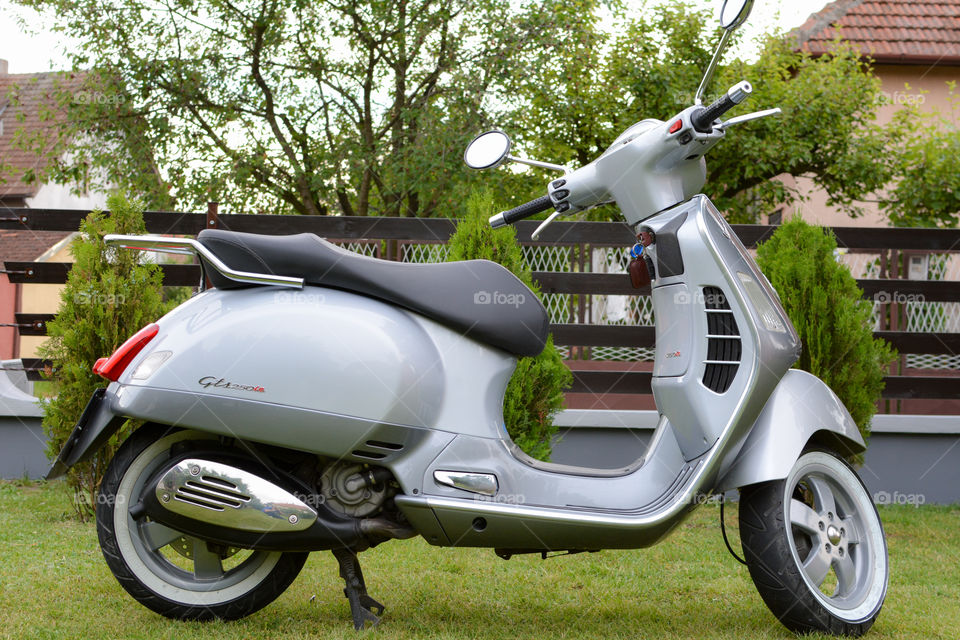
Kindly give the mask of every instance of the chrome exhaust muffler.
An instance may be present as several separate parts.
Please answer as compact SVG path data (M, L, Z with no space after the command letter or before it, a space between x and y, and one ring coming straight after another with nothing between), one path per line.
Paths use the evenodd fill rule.
M267 533L296 532L306 530L317 521L318 512L292 493L255 474L227 464L196 458L188 458L174 465L161 476L155 487L155 495L161 506L173 513L215 526L250 532Z

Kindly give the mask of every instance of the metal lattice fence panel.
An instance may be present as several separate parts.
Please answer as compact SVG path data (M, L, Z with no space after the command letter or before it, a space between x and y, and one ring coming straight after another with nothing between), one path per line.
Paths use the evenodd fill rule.
M653 326L654 318L651 298L647 296L589 294L546 293L541 296L551 323L585 323L599 325ZM522 245L523 256L532 271L569 273L580 271L627 275L628 254L624 247L577 245L546 246L542 245ZM903 330L913 332L960 333L960 302L932 302L910 299L904 301L906 325ZM363 255L375 257L397 256L404 262L422 263L441 262L447 259L448 245L441 243L401 242L395 254L390 254L384 241L341 241L340 246ZM955 254L940 253L921 256L924 262L911 265L910 277L934 280L960 280L960 258ZM878 279L883 274L880 252L839 250L835 253L837 260L849 268L852 276L858 279ZM607 346L594 346L588 350L590 359L629 362L653 361L655 352L653 348ZM946 354L909 354L904 357L909 368L960 370L960 355ZM881 299L874 302L874 330L882 329L880 318L886 306ZM562 354L567 358L569 348L559 345Z
M927 302L918 300L906 302L907 331L949 333L960 332L960 303L952 302ZM930 254L926 256L917 256L919 271L925 271L926 279L939 281L960 279L960 261L954 254ZM960 370L960 354L908 354L906 358L906 365L911 368ZM910 264L912 270L916 265Z

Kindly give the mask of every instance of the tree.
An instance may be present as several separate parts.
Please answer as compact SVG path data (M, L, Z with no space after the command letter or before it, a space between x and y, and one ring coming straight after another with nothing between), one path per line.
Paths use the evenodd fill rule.
M537 459L548 460L557 426L553 422L553 415L563 407L564 391L572 385L572 375L549 336L543 351L538 356L520 358L506 390L504 401L504 418L507 431L514 442L529 455ZM497 262L512 272L538 296L540 292L533 280L512 227L494 230L489 226L488 217L497 210L492 194L488 189L472 194L467 203L467 214L460 222L449 242L448 261L486 259Z
M180 0L158 4L144 0L16 0L55 13L55 27L82 43L74 66L88 70L82 95L61 99L69 115L56 145L35 143L50 159L51 177L68 182L81 175L143 195L150 207L192 209L216 199L241 212L341 213L351 215L461 215L471 187L460 159L466 141L492 124L506 129L527 155L578 166L593 160L627 127L642 117L666 118L689 106L719 35L712 12L692 9L679 0L664 0L629 16L623 0L480 0L398 0L392 3L363 0ZM737 126L709 155L707 192L734 222L756 222L760 215L801 198L777 176L808 176L841 208L857 216L860 202L875 198L897 224L952 223L960 207L951 197L959 171L955 127L927 128L913 110L903 109L889 125L876 125L880 83L856 51L838 41L834 53L817 58L796 51L788 34L769 36L756 63L734 60L720 66L705 96L709 100L745 77L754 84L754 95L729 115L778 105L785 114ZM500 172L488 179L499 201L510 207L540 195L551 175L537 169L524 173ZM610 207L595 210L593 218L617 217Z
M889 126L876 126L876 108L881 104L880 83L856 51L839 43L834 53L817 58L793 50L791 38L778 35L767 38L757 62L750 64L737 60L720 66L706 92L705 103L713 100L730 86L746 78L753 84L754 94L728 116L776 106L782 106L784 114L737 126L707 157L708 180L704 190L735 222L756 222L759 215L800 197L775 178L782 174L812 176L814 183L827 191L831 201L853 215L860 213L857 203L886 186L902 169L898 155L889 151L904 144L912 130L905 122L914 115L906 110ZM619 32L605 32L595 16L585 15L571 22L575 37L540 52L529 64L545 81L532 84L516 77L514 87L529 106L514 112L511 125L523 143L542 159L580 165L599 156L620 132L641 118L665 119L693 103L694 93L720 35L712 13L692 10L679 1L666 1L630 20L622 11L614 22L625 25ZM608 208L599 215L615 215Z
M865 439L869 436L870 423L884 385L883 377L897 354L884 340L873 338L872 303L861 298L861 292L849 269L835 259L836 241L829 229L811 225L796 217L778 228L771 238L757 248L757 262L775 289L803 344L803 350L796 366L821 378L844 403Z
M61 303L55 319L48 323L49 340L41 349L41 356L56 362L56 374L53 380L54 396L44 404L43 426L48 438L48 455L52 458L58 454L95 389L106 386L107 382L92 372L91 364L101 357L108 356L140 328L160 317L164 311L161 290L162 273L156 264L142 263L137 252L108 248L103 239L107 233L145 234L142 204L128 201L118 194L108 197L109 218L96 211L83 220L79 236L70 247L75 261L61 295ZM74 491L76 511L84 519L94 513L96 492L109 461L121 442L133 429L128 424L92 459L74 466L68 476L68 482Z
M67 147L74 153L68 166L52 166L58 178L81 164L102 168L104 180L183 208L197 207L209 200L228 202L234 210L317 214L332 210L351 215L432 215L459 208L466 192L455 185L466 175L459 161L464 145L486 122L485 95L516 56L559 28L537 2L514 3L509 0L399 0L391 3L354 0L180 0L160 4L143 0L19 0L24 4L54 12L57 29L83 43L74 64L89 71L88 99L68 101L71 130ZM113 170L116 151L131 146L144 152L136 172Z
M951 118L932 113L921 114L914 108L914 117L908 121L910 131L901 147L888 153L899 160L901 169L889 192L880 202L880 206L895 226L933 226L954 227L960 224L960 131L955 117L960 99L956 94L956 83L950 83Z

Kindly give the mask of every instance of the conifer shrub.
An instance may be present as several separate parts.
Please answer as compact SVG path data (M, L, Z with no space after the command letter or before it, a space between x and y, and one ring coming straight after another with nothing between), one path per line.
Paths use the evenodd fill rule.
M97 359L111 354L126 340L144 326L157 319L164 313L161 284L162 274L157 264L141 263L142 253L108 246L104 242L105 234L146 234L143 218L143 205L115 193L107 199L110 216L95 210L82 222L79 235L70 246L75 261L61 294L60 306L54 320L48 324L48 341L41 347L40 356L53 360L55 373L51 380L52 397L44 401L43 427L48 438L48 456L52 459L57 456L94 391L109 382L93 373L91 368ZM94 513L96 492L108 464L122 441L137 426L128 422L92 459L74 466L66 478L74 491L76 511L82 520Z
M884 385L883 376L898 354L886 342L873 336L872 302L862 299L862 293L848 268L835 258L836 240L829 229L808 224L797 216L778 228L771 238L757 248L757 262L780 296L783 307L793 323L803 343L802 353L796 366L819 377L834 391L849 411L865 440L869 437L870 424Z

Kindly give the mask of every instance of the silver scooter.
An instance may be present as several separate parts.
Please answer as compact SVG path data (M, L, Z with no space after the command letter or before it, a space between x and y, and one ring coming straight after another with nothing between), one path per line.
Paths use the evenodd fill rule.
M514 446L505 430L501 402L518 357L540 353L548 334L548 316L536 296L508 271L488 260L419 265L382 261L345 251L311 234L277 237L205 229L195 240L154 236L110 236L113 246L197 255L211 286L135 335L94 370L112 382L95 393L50 473L53 478L95 453L128 418L146 421L117 452L102 483L96 513L101 548L111 570L130 595L154 611L178 619L239 619L270 603L295 579L310 551L331 550L337 556L356 628L378 621L384 606L368 596L357 553L388 540L421 536L434 546L491 547L500 555L647 547L661 540L708 496L739 488L741 541L751 576L768 607L790 630L858 635L873 624L885 599L889 570L883 527L864 484L842 458L865 450L864 442L845 407L823 382L791 367L802 347L776 293L713 204L698 192L706 180L704 155L735 123L779 112L771 110L720 121L722 115L752 92L744 81L708 107L699 102L729 34L746 19L753 0L727 0L720 15L725 32L692 106L665 121L646 119L630 127L595 161L552 181L544 197L491 218L495 227L553 208L540 230L558 217L614 200L642 240L636 265L651 281L657 345L652 388L661 417L645 456L626 468L600 469L539 462ZM474 168L491 168L512 157L507 136L489 131L469 145L464 160Z

